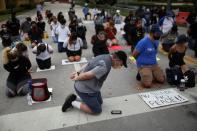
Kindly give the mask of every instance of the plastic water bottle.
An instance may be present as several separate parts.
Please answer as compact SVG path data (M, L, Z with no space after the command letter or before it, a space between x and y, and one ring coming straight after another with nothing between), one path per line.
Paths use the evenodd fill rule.
M180 83L179 88L180 91L184 91L185 89L185 79L181 79Z
M28 87L29 93L28 91L27 97L28 105L32 105L32 100L31 96L32 90L32 80L29 80L28 83Z

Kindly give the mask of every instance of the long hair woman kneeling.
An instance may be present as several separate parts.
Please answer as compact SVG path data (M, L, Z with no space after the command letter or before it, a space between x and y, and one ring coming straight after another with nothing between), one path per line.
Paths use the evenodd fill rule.
M72 32L70 37L64 42L63 47L66 48L66 52L68 57L68 59L70 62L79 61L81 60L82 49L83 43L81 39L82 38L77 37L77 34L74 32Z
M26 57L18 54L18 52L16 48L14 49L12 49L8 47L3 50L3 63L4 69L6 69L9 73L9 77L8 75L7 82L6 95L9 97L13 97L17 95L22 96L26 95L28 92L28 81L31 80L31 76L28 70L31 68L31 64L30 60Z

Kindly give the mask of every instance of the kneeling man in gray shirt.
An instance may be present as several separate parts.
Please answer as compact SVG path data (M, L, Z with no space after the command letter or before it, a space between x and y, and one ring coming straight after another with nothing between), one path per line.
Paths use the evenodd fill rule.
M66 99L64 105L63 103L62 110L63 112L67 111L68 108L73 107L74 107L83 111L87 113L94 114L98 114L102 112L102 108L101 106L103 102L100 90L110 71L112 66L114 69L118 69L123 66L127 67L127 56L125 52L121 51L117 51L111 55L109 54L100 55L89 61L87 65L80 70L80 71L72 73L70 77L71 80L75 81L74 86L76 92L79 97L79 98L74 94L70 94ZM82 100L77 100L80 99Z

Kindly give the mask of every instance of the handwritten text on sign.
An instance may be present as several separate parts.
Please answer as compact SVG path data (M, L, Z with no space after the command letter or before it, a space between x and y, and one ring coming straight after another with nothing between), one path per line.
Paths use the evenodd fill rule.
M140 93L139 96L152 108L154 108L164 106L175 104L186 102L189 100L175 91L176 90L170 89L165 89L167 90L153 91L154 92Z

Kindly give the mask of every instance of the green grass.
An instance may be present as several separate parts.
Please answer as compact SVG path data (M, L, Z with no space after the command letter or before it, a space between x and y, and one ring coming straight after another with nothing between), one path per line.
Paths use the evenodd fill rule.
M0 15L0 22L4 21L8 19L10 15Z

